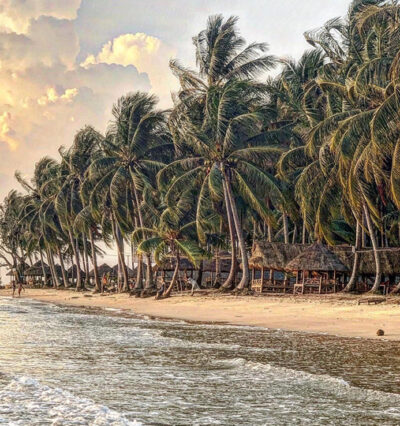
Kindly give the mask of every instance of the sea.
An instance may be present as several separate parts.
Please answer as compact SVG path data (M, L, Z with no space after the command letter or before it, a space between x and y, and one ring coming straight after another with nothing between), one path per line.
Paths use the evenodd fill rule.
M65 307L24 299L4 298L0 299L0 424L11 425L394 425L400 425L400 343L382 340L353 339L317 334L311 334L253 327L168 321L136 315L130 311L112 309L100 310Z

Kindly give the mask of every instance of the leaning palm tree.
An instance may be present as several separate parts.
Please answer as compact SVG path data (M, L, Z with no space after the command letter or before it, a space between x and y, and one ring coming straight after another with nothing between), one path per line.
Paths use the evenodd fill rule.
M265 130L265 122L262 107L263 86L255 83L233 80L221 88L210 88L207 95L207 102L203 123L199 127L190 114L180 113L171 120L176 143L181 150L183 146L191 155L172 162L159 173L158 180L161 188L168 187L165 197L166 205L172 205L183 190L194 185L200 188L197 205L197 228L200 241L204 242L205 238L204 225L213 201L224 203L230 229L232 252L237 240L240 247L243 274L237 289L242 290L249 285L248 255L234 195L240 195L265 220L270 220L271 214L264 201L266 191L272 199L278 200L283 197L275 177L268 171L282 152L275 132L271 133Z
M157 224L151 228L138 228L132 235L133 240L138 244L138 251L144 253L154 253L154 257L157 264L160 265L165 261L167 255L172 255L176 262L171 282L162 295L163 298L169 297L173 288L177 281L179 272L181 255L186 256L196 266L200 260L204 255L196 240L196 226L195 221L191 220L194 216L193 203L193 195L189 192L184 192L174 207L166 208L161 215Z
M93 161L90 167L90 175L92 179L104 176L109 183L111 201L113 212L115 234L122 243L118 244L119 250L119 260L123 268L125 279L125 289L127 289L127 277L125 261L121 252L123 246L122 237L130 232L136 227L145 227L141 211L141 207L143 199L142 194L145 187L154 185L154 176L165 164L160 161L163 151L171 147L165 123L165 113L155 109L157 97L139 92L120 98L113 108L114 119L109 126L106 137L102 142L102 155ZM151 263L149 258L147 264L146 290L153 286L151 278ZM141 277L142 262L139 261L136 289L142 288Z

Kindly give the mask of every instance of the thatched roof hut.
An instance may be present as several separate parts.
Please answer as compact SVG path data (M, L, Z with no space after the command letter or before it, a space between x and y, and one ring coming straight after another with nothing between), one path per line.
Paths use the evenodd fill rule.
M175 270L176 262L176 258L171 256L167 256L169 257L164 261L162 265L159 266L158 270L163 271L171 271ZM184 271L188 271L197 270L198 268L190 262L188 258L182 257L181 256L179 263L179 270Z
M259 269L263 268L267 270L272 269L278 271L284 271L287 263L303 252L308 246L299 244L293 244L275 243L263 241L257 241L254 245L251 257L250 256L249 263L251 269Z
M293 259L286 265L285 269L289 271L307 271L326 272L333 271L345 273L349 271L349 269L340 259L337 255L326 246L320 243L314 243Z
M265 270L271 269L283 271L289 262L306 250L311 245L294 244L272 243L264 241L256 241L249 262L251 268L260 270L263 266ZM400 248L380 248L379 254L382 270L385 275L400 275ZM349 272L353 266L355 252L353 246L343 245L330 247L329 250L335 254L342 264L346 266ZM360 262L359 273L369 276L375 275L375 263L372 248L364 248L360 250Z
M106 274L112 273L112 268L108 265L105 263L101 264L103 265L98 266L98 273L100 277ZM92 279L94 276L94 269L93 269L89 272L89 275Z
M74 263L67 271L67 276L70 278L75 277L76 279L77 273L77 268L75 264ZM85 277L85 272L82 270L80 270L81 276L84 277ZM59 265L56 265L56 270L58 266L59 268ZM61 272L61 266L60 268L60 274ZM58 271L57 272L58 274Z
M117 264L113 266L110 271L110 275L116 277L118 276L118 264ZM127 266L128 277L133 278L135 276L135 272L130 268Z
M37 277L43 277L43 271L41 261L37 261L36 263L29 268L24 271L24 276ZM51 274L50 267L44 262L43 266L44 266L46 276Z

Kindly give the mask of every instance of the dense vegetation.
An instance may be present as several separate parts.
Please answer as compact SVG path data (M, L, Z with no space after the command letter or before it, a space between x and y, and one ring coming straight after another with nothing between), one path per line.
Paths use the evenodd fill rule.
M238 31L236 18L210 17L206 29L193 38L197 67L194 71L173 60L169 66L181 85L173 99L174 105L171 111L158 111L156 97L143 93L134 93L121 97L112 108L113 119L104 136L89 126L79 130L70 148L61 148L59 160L43 158L36 164L33 179L28 182L15 173L26 193L10 192L0 207L0 257L4 264L19 270L36 258L48 260L56 286L69 286L63 262L68 258L78 267L77 290L85 285L79 273L82 266L87 273L90 256L95 272L95 287L100 290L100 278L97 270L98 240L110 245L115 240L123 277L121 290L128 290L128 277L124 251L128 242L139 257L136 289L150 291L154 288L151 262L162 263L167 255L184 256L196 263L224 248L232 254L232 270L222 288L231 289L238 257L243 273L237 289L246 289L249 285L248 251L254 239L260 238L292 244L318 240L330 244L347 244L373 247L376 264L376 278L373 291L377 290L381 280L379 247L400 246L400 10L396 1L354 0L345 19L332 19L319 29L304 34L311 47L298 61L270 56L264 43L246 44ZM55 258L59 259L63 272L62 283L54 272ZM355 283L358 261L356 253L353 274L346 290L351 290ZM280 73L274 78L267 78L268 71L280 66Z

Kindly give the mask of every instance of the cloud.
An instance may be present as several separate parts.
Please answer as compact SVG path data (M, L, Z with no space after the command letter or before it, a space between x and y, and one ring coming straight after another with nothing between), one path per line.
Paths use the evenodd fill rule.
M4 112L4 113L0 115L0 142L3 142L7 144L10 150L14 151L17 149L18 145L18 141L13 137L15 133L11 126L12 117L11 113L7 112Z
M54 104L58 102L62 102L71 103L78 94L79 90L76 88L67 89L59 96L55 88L51 87L47 89L46 94L40 97L37 101L40 106L45 106L49 104Z
M81 4L81 0L1 0L0 11L0 30L18 33L26 33L32 19L37 19L42 16L46 16L61 19L72 20L76 18L77 11Z
M133 66L141 72L148 74L151 84L153 92L160 96L163 104L170 104L170 95L171 89L177 87L176 79L172 75L168 67L169 59L176 56L176 51L164 43L158 38L142 33L127 33L119 36L105 43L97 54L89 54L81 64L84 68L89 68L95 65L102 64L115 64L125 66Z
M58 149L60 145L70 145L76 132L84 125L90 124L104 132L111 115L112 104L121 96L130 91L149 91L151 87L148 75L138 70L135 66L112 63L99 63L84 67L77 63L76 58L80 48L74 22L68 18L75 17L77 1L72 1L73 7L68 8L57 1L16 0L14 5L24 19L22 24L18 27L22 32L13 31L8 22L7 31L1 30L6 13L14 23L19 22L10 9L10 3L0 0L0 157L2 161L0 165L0 175L11 177L16 169L28 174L32 173L35 162L47 155L58 157ZM1 198L11 189L10 185L5 185L2 180L0 191ZM30 13L25 4L32 5ZM50 13L51 16L45 16L41 13Z

